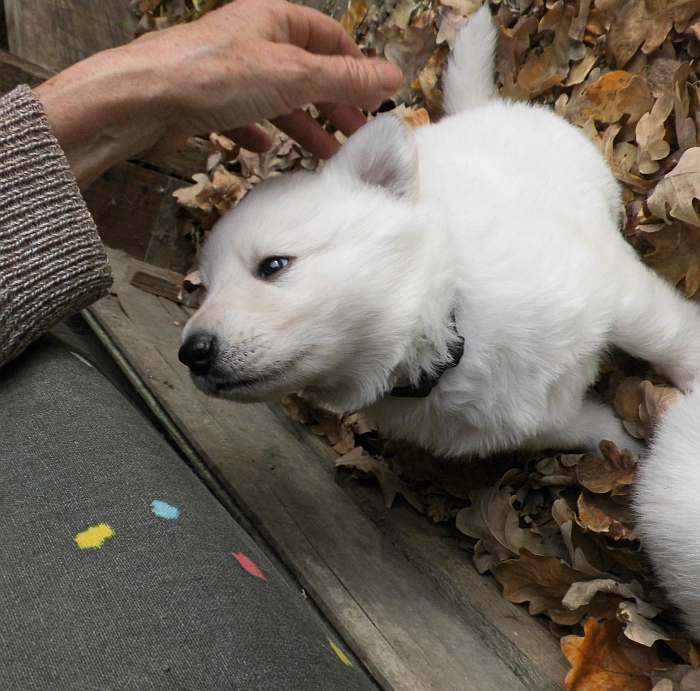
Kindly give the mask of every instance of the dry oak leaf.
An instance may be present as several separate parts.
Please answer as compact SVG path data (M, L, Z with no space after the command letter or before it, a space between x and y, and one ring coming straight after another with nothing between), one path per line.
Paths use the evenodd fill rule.
M646 438L646 430L640 419L640 409L642 402L641 377L634 376L623 378L619 383L616 388L613 402L613 406L616 413L623 421L624 426L631 435L638 439Z
M678 665L672 669L662 673L653 674L652 679L657 682L651 691L695 691L700 688L700 669L694 669L688 665Z
M315 423L316 419L313 413L313 408L311 404L296 394L291 394L283 396L280 402L287 415L293 420L304 425L309 425Z
M631 59L641 46L644 53L650 54L662 44L672 27L673 23L673 7L679 3L673 3L668 0L628 0L616 15L607 36L607 47L610 63L617 68L624 67Z
M577 524L591 532L605 535L615 540L625 539L630 540L635 537L632 525L632 518L628 510L615 502L608 495L595 494L585 491L580 494L577 504L578 512Z
M356 447L351 451L338 458L335 463L336 468L346 468L367 475L373 475L378 482L383 495L385 505L387 509L392 506L397 494L401 494L412 507L424 514L424 509L416 494L389 468L388 464L373 457L360 447Z
M338 454L342 456L351 452L355 447L354 434L351 425L347 423L346 417L340 416L317 408L314 413L317 423L311 426L311 431L316 435L326 437L328 443Z
M639 415L641 423L651 432L670 408L683 397L682 392L674 387L659 386L655 385L648 381L644 381L641 385L642 399L639 409Z
M456 517L456 528L470 537L486 540L494 540L511 553L516 555L524 548L537 555L550 555L554 553L550 545L546 544L542 537L529 529L520 527L519 514L513 507L511 493L506 489L501 488L497 485L488 489L470 492L472 505L461 510Z
M665 140L666 130L665 123L673 109L674 99L672 93L665 93L657 100L649 113L645 113L637 123L635 134L638 147L638 158L637 163L639 172L646 175L655 173L660 167L659 161L667 157L670 152L670 144Z
M432 24L428 23L423 26L413 25L404 31L395 30L391 35L384 48L384 58L397 65L401 70L405 79L405 84L397 96L406 102L411 100L411 89L419 74L426 65L436 49L436 34Z
M390 13L388 20L389 24L391 24L405 30L409 25L411 16L418 6L415 0L398 0L395 4Z
M427 125L431 122L429 113L425 108L409 109L402 105L393 110L399 115L400 115L404 122L408 124L410 127L415 128Z
M559 2L554 4L540 22L540 30L543 26L550 26L555 28L554 38L551 43L540 52L531 51L517 77L517 86L530 98L541 95L553 87L563 83L569 74L570 53L572 42L569 36L569 30L574 14L574 7Z
M647 205L652 214L667 223L671 223L675 219L696 227L700 227L700 217L696 209L696 201L700 196L700 147L692 147L684 152L677 164L658 184L647 200Z
M678 285L681 281L685 281L685 292L688 297L694 296L700 287L700 228L679 222L669 225L639 226L639 230L643 232L645 243L651 246L651 250L647 249L643 255L645 263L652 268L660 275L674 285Z
M581 582L573 583L562 600L562 604L569 609L575 609L590 604L599 593L607 595L619 596L624 599L632 600L636 602L634 613L641 617L652 618L658 614L660 610L643 600L643 594L641 586L638 582L623 583L611 578L599 578Z
M584 626L584 636L566 636L561 639L562 652L572 667L565 680L567 691L648 691L653 687L649 674L653 671L663 668L655 651L633 643L620 636L622 624L616 620L602 621L589 617Z
M572 611L564 609L561 601L573 583L585 580L584 576L556 557L542 557L534 554L523 548L519 558L509 559L491 567L492 572L503 588L503 596L511 602L518 604L528 602L528 612L533 615L545 613L556 623L570 625L577 623L585 613L585 607Z
M346 11L340 20L340 22L347 32L352 35L361 24L368 12L368 5L367 0L349 0Z
M697 144L697 138L696 123L690 115L691 107L691 101L690 94L693 93L693 112L697 107L695 92L688 82L692 80L690 73L691 68L689 63L682 63L677 69L673 77L673 87L675 130L679 151L684 152Z
M599 494L619 492L621 488L627 487L634 482L637 464L637 460L629 450L620 450L610 442L603 441L600 445L602 457L586 454L578 462L576 468L576 476L581 486L594 493Z
M658 625L654 622L650 621L649 617L656 614L649 614L649 611L660 611L647 603L637 604L630 602L621 602L618 609L617 617L624 625L624 635L631 640L647 647L651 647L659 640L667 641L671 640L671 636ZM652 608L646 611L645 607Z
M588 119L608 123L617 123L627 114L629 124L634 124L652 108L653 99L645 79L639 75L624 71L615 71L607 73L585 87L566 107L565 115L573 122L582 126Z
M522 87L516 84L516 73L524 56L529 48L532 36L537 32L538 26L537 17L532 15L525 17L521 17L512 29L500 26L500 35L497 43L496 60L496 72L502 86L501 93L504 97L519 100L527 97Z

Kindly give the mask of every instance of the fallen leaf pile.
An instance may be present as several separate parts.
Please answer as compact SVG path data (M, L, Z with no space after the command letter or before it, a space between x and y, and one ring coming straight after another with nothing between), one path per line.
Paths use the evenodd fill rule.
M313 408L295 396L285 401L288 414L328 441L338 454L338 471L378 482L388 508L399 496L434 522L452 523L472 554L475 567L496 577L506 598L547 619L571 667L565 686L570 690L616 689L669 691L700 688L700 658L655 583L636 537L630 501L638 458L603 441L599 453L504 457L479 463L437 460L416 449L379 439L367 421L356 415L340 418ZM700 107L695 61L700 55L700 0L490 0L500 31L495 73L503 96L547 104L583 131L599 147L622 186L627 216L624 233L646 263L691 298L700 292ZM479 0L350 0L341 22L367 54L383 56L399 64L407 80L394 101L383 105L382 110L395 109L415 127L441 118L440 76L459 27L483 3ZM233 207L258 181L293 169L316 169L317 161L272 127L274 147L263 156L246 152L221 133L211 134L212 153L207 168L194 176L194 184L175 193L190 213L201 237L224 210ZM648 441L660 417L682 395L640 364L618 355L607 364L597 390L612 403L632 437ZM138 0L134 4L144 30L189 20L219 3L191 0Z

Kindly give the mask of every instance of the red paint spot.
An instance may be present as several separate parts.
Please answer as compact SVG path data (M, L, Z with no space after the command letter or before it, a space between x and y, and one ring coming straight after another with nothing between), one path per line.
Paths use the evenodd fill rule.
M231 554L238 561L242 568L250 574L265 581L268 580L256 564L245 554L241 552Z

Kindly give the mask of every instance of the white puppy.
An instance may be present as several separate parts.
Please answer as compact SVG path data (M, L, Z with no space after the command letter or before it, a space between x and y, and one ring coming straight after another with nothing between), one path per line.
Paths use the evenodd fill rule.
M416 442L440 455L484 455L513 448L596 448L600 438L637 449L609 408L589 396L603 351L611 344L652 362L682 388L689 388L700 369L700 316L697 309L641 263L618 229L623 213L618 186L600 153L581 132L545 108L499 100L494 86L493 57L497 32L485 7L462 29L445 80L446 117L440 123L412 131L393 116L381 116L355 134L321 174L298 173L264 183L218 224L204 250L201 268L209 296L185 329L181 358L192 369L194 381L204 391L241 401L256 401L299 390L325 406L342 412L369 407L383 434ZM700 445L682 442L686 420L660 434L656 454L643 464L640 495L641 527L652 556L663 554L660 572L700 635L700 538L692 533L696 491L674 486L665 497L666 471L660 467L662 456L674 483L683 484L683 469ZM700 411L700 395L679 405ZM687 495L682 518L671 507Z

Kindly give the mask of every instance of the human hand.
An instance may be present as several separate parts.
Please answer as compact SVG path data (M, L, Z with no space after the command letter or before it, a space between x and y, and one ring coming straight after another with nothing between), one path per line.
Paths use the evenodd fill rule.
M253 123L268 118L313 153L328 158L338 147L336 140L300 108L307 103L316 103L323 114L348 136L365 122L358 108L373 110L401 86L401 70L382 60L366 59L339 24L320 13L282 0L238 0L196 21L147 35L123 47L100 53L66 70L35 90L82 186L115 163L146 150L167 148L191 135L224 130L246 149L263 150L271 144L265 132Z

